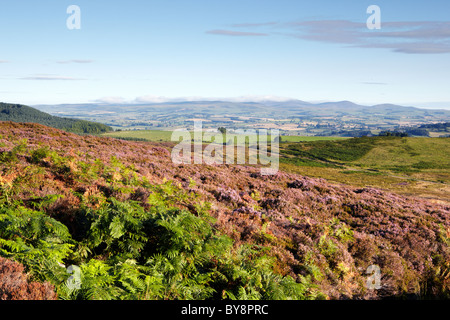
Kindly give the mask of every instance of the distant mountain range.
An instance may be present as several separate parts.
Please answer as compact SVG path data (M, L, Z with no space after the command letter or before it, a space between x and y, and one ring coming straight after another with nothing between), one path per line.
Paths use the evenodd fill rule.
M169 112L179 112L179 114L188 114L195 113L208 115L213 114L217 115L224 114L230 114L259 117L270 115L278 118L302 116L331 116L354 115L374 116L383 117L395 115L408 115L409 118L435 117L441 120L450 119L450 110L440 109L427 109L389 104L382 104L370 106L359 105L349 101L329 102L315 104L299 100L284 101L233 102L225 101L190 101L138 104L70 104L48 105L35 105L37 109L53 114L70 115L79 116L82 114L89 115L93 115L101 113L107 113L150 112L154 111Z
M112 128L103 124L77 119L57 117L28 106L17 104L0 103L0 121L8 121L24 123L36 123L78 134L95 134L107 132L112 130Z
M205 127L212 127L225 126L231 128L239 127L249 128L278 128L282 130L300 134L315 135L329 134L349 130L393 130L403 126L416 126L426 124L450 121L450 110L435 110L389 104L382 104L371 106L366 106L347 101L316 103L311 103L299 100L279 101L268 101L251 102L207 101L189 101L137 104L71 104L49 105L35 105L38 109L54 115L76 118L104 123L115 128L126 129L169 129L177 127L185 127L195 119L203 119Z

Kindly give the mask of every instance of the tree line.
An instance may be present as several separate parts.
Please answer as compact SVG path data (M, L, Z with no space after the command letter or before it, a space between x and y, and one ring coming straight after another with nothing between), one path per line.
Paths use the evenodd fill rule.
M51 127L64 130L70 132L80 134L98 134L112 131L112 128L106 125L99 123L83 120L59 117L51 115L28 106L17 104L0 103L0 121L27 122L37 123Z

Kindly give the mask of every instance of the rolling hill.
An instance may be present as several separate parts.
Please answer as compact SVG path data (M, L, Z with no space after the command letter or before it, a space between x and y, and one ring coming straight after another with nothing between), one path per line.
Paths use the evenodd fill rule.
M368 185L406 195L412 195L428 199L432 201L450 203L450 138L399 137L393 136L378 136L329 141L321 141L287 142L280 145L281 155L280 162L283 169L292 172L300 172L308 176L325 178L329 181L344 183L362 187Z
M202 119L204 128L217 128L222 126L231 129L241 129L276 128L287 134L309 136L327 136L334 135L349 136L349 132L371 131L375 134L383 130L394 130L400 127L422 125L450 121L450 110L435 110L386 104L370 106L359 105L348 101L317 103L310 103L298 100L284 101L233 102L227 101L186 101L159 103L137 104L119 104L115 105L101 104L75 104L53 105L39 105L35 107L50 114L100 122L119 129L171 130L175 128L185 128L193 125L193 119Z
M95 134L104 133L112 130L112 128L103 124L83 120L67 118L63 118L51 115L28 106L17 104L0 103L0 121L8 121L28 123L37 123L74 133L83 134Z

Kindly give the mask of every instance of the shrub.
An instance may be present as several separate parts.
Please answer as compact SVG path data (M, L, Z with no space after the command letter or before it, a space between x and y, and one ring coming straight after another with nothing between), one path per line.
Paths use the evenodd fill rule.
M63 259L67 258L72 251L71 237L66 226L41 212L31 210L20 206L14 207L0 207L0 256L12 258L24 264L31 273L33 277L42 281L58 279L66 271L61 266Z
M26 150L27 144L27 140L23 138L20 142L9 151L4 151L0 153L0 162L9 163L14 163L18 161L18 155L25 152Z
M49 156L50 152L49 148L46 146L34 150L30 152L31 159L31 163L33 163L37 164L42 160Z

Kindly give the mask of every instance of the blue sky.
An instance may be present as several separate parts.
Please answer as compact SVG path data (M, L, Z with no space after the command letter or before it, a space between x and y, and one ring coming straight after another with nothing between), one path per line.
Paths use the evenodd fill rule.
M330 101L349 100L363 104L394 103L431 107L450 108L450 2L446 0L417 1L343 0L338 1L260 0L133 0L123 1L45 0L41 1L18 0L1 3L0 14L0 101L29 104L83 103L88 102L149 102L182 99L228 99L245 100L293 98L308 101ZM369 5L378 5L381 10L381 30L368 30L365 24L369 16L366 11ZM69 30L66 25L68 5L78 5L81 11L81 30Z

